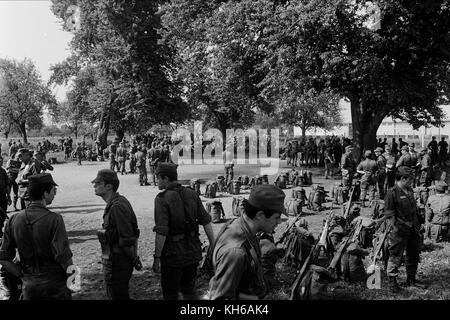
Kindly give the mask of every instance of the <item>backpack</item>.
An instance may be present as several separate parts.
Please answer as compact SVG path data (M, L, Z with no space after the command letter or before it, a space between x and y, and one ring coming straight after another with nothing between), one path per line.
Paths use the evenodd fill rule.
M216 182L214 181L208 181L206 185L205 196L207 198L215 198L216 196L217 191L218 187Z
M216 182L218 187L218 191L221 192L225 192L226 187L226 183L225 178L223 175L218 175L216 179Z
M351 244L346 250L343 254L341 258L341 268L342 274L344 281L349 282L365 282L367 278L367 274L364 266L363 259L366 254L358 253L364 251L360 249L359 245L355 244ZM353 247L357 250L351 250L351 247Z
M194 190L199 195L201 195L200 186L200 180L195 178L190 180L190 188Z
M250 183L250 179L248 175L244 175L240 177L241 179L241 186L248 186Z
M261 184L269 184L268 175L262 175L261 178Z
M336 204L342 205L344 203L343 192L343 188L342 184L338 184L333 187L331 194L332 200L333 198L333 203Z
M286 189L288 180L288 178L287 174L280 174L282 175L278 175L276 179L274 184L279 188L282 189Z
M297 216L302 214L302 209L304 202L299 199L292 198L288 200L288 201L285 205L286 213L291 216Z
M244 197L240 196L236 196L238 197L233 197L232 204L232 212L233 216L237 216L237 217L241 216L245 209L243 203Z
M207 202L206 207L207 212L209 213L212 219L212 223L220 223L225 219L225 215L223 207L221 201L220 201L214 200L216 201L211 201Z
M238 180L232 180L229 186L229 193L231 194L238 195L240 192L241 182Z
M306 192L303 188L299 187L294 187L291 192L291 196L292 198L301 200L303 203L304 204L305 204L307 200L308 200L306 196Z
M294 169L288 172L288 183L292 185L296 182L298 176L298 172Z

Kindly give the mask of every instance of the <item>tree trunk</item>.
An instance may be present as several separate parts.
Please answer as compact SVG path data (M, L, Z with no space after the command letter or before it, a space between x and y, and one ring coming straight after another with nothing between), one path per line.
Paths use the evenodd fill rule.
M27 137L26 127L26 123L25 121L21 121L19 125L19 129L22 135L24 142L24 144L28 142Z
M306 141L306 121L304 120L302 120L301 128L302 134L302 140L305 141Z
M374 150L376 147L376 134L379 127L386 114L384 113L383 108L371 108L363 104L359 98L353 98L351 101L352 128L353 140L353 145L356 150L353 154L357 155L358 160L361 158L362 154L365 150Z
M101 114L100 123L98 130L97 136L97 140L99 143L101 150L104 150L107 146L107 137L109 132L110 122L110 117L109 108L105 108Z
M116 128L115 131L116 132L116 136L119 142L121 142L123 139L125 133L123 128Z

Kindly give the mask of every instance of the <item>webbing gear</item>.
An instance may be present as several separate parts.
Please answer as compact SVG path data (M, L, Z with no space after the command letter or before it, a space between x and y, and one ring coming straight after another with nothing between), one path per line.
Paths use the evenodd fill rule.
M25 209L25 217L27 228L29 232L30 236L30 241L32 245L33 253L33 258L35 262L35 266L37 270L37 273L40 273L40 266L38 257L38 253L36 244L34 240L34 237L32 227L34 223L52 213L48 209L44 209L48 212L47 213L36 219L32 222L30 222L29 218L28 220L27 209Z

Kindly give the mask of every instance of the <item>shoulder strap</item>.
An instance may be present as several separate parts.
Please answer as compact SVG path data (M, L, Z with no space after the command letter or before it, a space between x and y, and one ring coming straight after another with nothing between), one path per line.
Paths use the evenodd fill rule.
M245 243L244 241L244 246L251 257L255 265L257 273L257 276L258 280L264 289L264 294L266 293L267 289L265 281L263 275L263 269L260 261L258 257L255 249L252 245L248 239L246 239Z
M215 272L216 259L214 254L214 250L216 245L218 241L221 237L225 231L232 222L236 220L237 219L232 219L229 221L224 225L222 227L217 235L214 243L212 246L211 252L213 253L212 259L213 263L213 268Z

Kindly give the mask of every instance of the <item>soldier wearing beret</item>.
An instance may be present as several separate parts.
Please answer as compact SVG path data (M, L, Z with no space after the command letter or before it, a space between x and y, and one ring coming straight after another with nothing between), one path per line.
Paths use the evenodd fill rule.
M445 140L445 137L442 137L440 142L438 143L439 149L439 155L438 153L439 162L441 166L445 166L445 162L447 158L448 148L448 144Z
M31 152L27 149L22 148L18 151L22 156L22 163L18 174L17 183L19 187L18 194L21 204L21 209L23 210L29 205L30 201L28 187L29 182L28 181L28 177L37 174L41 172L40 167L32 157Z
M72 265L72 256L63 218L59 215L47 209L47 205L51 204L56 194L56 184L50 174L44 173L28 177L30 204L26 209L10 217L6 226L0 253L0 262L6 270L15 276L22 278L22 300L64 300L71 299L71 293L67 286L67 268ZM16 256L16 249L20 259L19 265L13 262Z
M419 261L421 239L420 230L421 226L419 214L413 191L411 187L414 179L413 170L408 167L402 166L397 169L396 176L396 185L388 190L385 200L384 217L387 222L387 226L391 228L390 232L387 239L389 255L387 266L387 274L389 277L389 287L391 291L395 293L399 292L400 288L397 281L398 274L404 252L406 251L406 260L405 260L407 279L406 286L420 286L420 282L416 278L417 269Z
M244 200L244 211L241 216L224 226L218 235L213 252L213 263L216 275L210 280L210 299L227 299L256 300L264 297L267 290L263 274L260 248L256 234L260 232L272 234L280 219L281 214L284 213L284 192L275 185L255 185L248 200Z
M425 147L421 149L420 156L421 156L420 161L420 172L419 185L422 186L428 187L431 185L432 177L432 160L427 148Z
M342 182L343 188L343 195L344 201L347 201L349 196L349 192L352 186L352 182L354 174L355 174L357 165L352 155L352 151L353 149L351 145L345 147L345 152L341 159Z
M357 172L362 175L361 180L361 190L360 199L364 205L365 198L367 193L369 194L369 201L374 200L375 198L375 191L377 183L376 174L378 170L378 166L376 160L371 159L372 153L369 149L364 153L365 159L359 164L357 168Z
M384 200L385 194L384 185L385 187L386 173L386 166L387 162L386 158L382 155L383 151L383 149L379 147L377 147L374 151L378 168L377 175L376 173L377 178L377 182L379 199ZM385 148L389 147L386 143Z
M131 205L128 200L117 192L120 183L116 172L109 169L98 170L97 177L92 181L95 194L103 199L106 203L103 218L102 230L98 231L98 237L101 244L103 271L105 279L107 297L111 300L129 300L129 283L134 268L141 270L142 266L137 251L139 232L136 216Z
M156 172L158 180L158 188L163 191L159 193L155 199L155 226L153 230L156 234L153 271L157 273L161 272L161 286L165 300L177 300L180 290L185 299L198 299L195 287L198 265L202 258L202 250L199 238L199 225L202 225L209 241L211 247L214 242L214 235L211 223L211 217L206 211L197 193L193 189L182 187L177 181L177 165L168 163L159 163Z
M448 185L444 182L439 181L436 185L436 194L432 195L429 197L425 206L426 220L425 232L426 236L438 242L448 240L450 233L450 195L446 193Z

